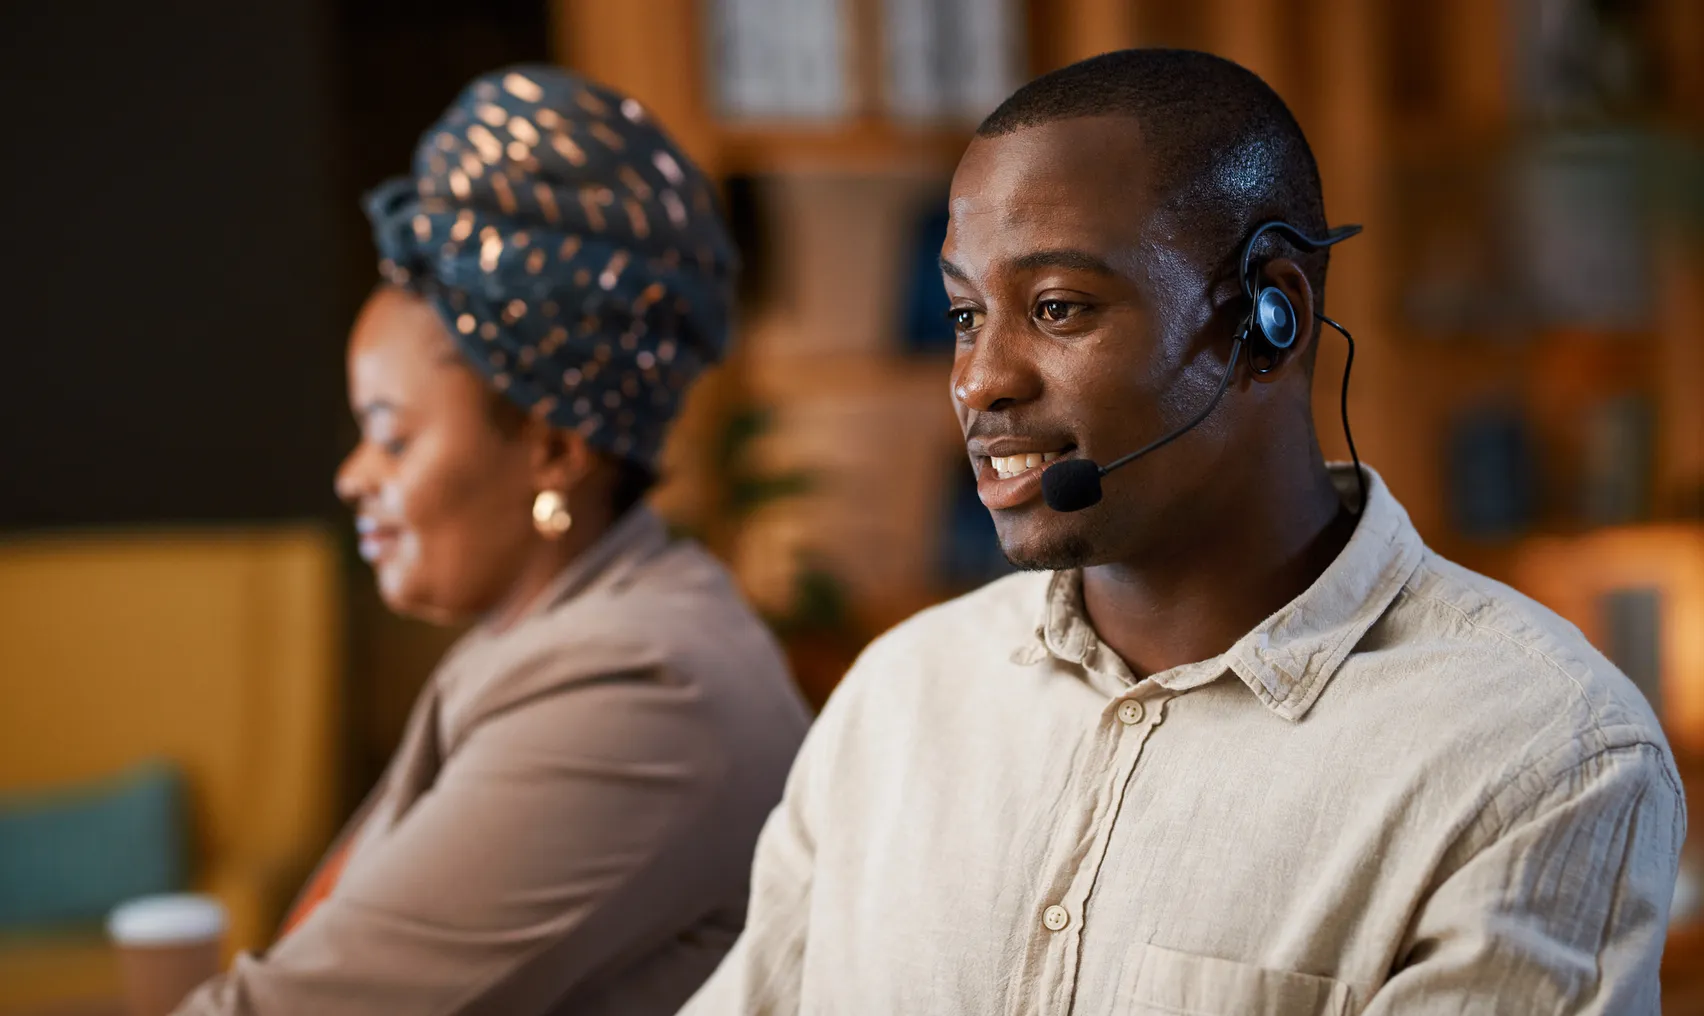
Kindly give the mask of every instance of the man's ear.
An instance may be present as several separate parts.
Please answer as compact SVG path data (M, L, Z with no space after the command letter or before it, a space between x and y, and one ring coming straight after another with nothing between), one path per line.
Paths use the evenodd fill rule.
M1296 339L1288 349L1283 350L1272 370L1264 374L1255 374L1257 380L1272 381L1299 371L1305 374L1317 341L1318 323L1315 317L1315 295L1305 274L1296 262L1288 258L1278 258L1265 263L1259 272L1263 283L1277 288L1289 301L1296 318Z

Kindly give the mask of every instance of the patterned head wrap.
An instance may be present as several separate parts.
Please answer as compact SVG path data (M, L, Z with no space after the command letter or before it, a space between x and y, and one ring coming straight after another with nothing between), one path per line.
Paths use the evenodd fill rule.
M702 173L682 154L636 101L556 68L524 65L477 78L422 139L415 153L413 178L389 181L366 198L385 278L428 297L467 358L516 404L558 427L575 429L596 447L654 469L666 431L690 382L725 352L736 254Z

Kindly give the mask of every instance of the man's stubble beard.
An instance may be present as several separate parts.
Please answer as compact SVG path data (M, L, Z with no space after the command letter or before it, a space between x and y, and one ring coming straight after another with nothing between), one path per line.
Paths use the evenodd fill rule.
M1030 550L1012 550L1002 545L1002 553L1013 567L1022 571L1066 571L1085 567L1093 560L1093 549L1089 539L1073 533Z

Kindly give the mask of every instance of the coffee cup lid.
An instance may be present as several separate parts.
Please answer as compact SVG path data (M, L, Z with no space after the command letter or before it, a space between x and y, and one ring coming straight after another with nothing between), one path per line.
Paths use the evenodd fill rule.
M116 943L130 945L165 945L214 940L223 936L227 926L225 908L213 897L194 894L172 894L141 897L122 904L112 911L107 922L107 932Z

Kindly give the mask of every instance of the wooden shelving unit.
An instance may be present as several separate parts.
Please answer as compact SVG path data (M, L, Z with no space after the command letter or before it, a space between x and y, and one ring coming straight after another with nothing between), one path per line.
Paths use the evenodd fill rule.
M853 173L909 173L950 174L971 137L970 130L890 123L877 118L860 118L847 123L824 126L729 126L719 133L717 164L722 173L751 175L808 172Z

